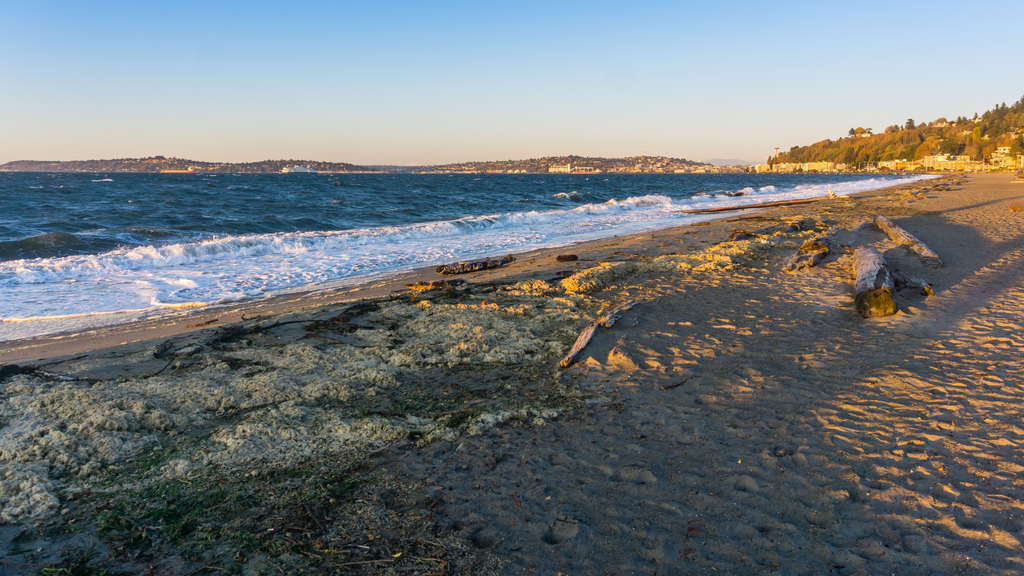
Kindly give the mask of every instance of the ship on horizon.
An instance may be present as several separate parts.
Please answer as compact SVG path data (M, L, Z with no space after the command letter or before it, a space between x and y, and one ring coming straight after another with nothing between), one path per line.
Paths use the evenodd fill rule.
M317 172L316 170L308 167L300 166L293 166L287 167L281 169L280 173L284 174L293 173L309 173L316 174Z

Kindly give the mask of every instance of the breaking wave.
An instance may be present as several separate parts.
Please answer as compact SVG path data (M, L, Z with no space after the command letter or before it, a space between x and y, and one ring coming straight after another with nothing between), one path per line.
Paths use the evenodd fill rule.
M52 332L54 328L16 329L11 326L44 323L32 320L53 320L53 326L65 328L119 322L164 311L242 300L329 282L357 283L360 279L438 263L568 244L592 238L664 228L707 217L677 214L684 210L822 196L829 186L840 195L892 185L892 177L860 180L781 186L744 187L676 198L663 194L643 194L552 209L499 213L422 223L331 231L225 234L186 241L177 232L139 227L119 229L108 242L115 243L100 250L87 233L58 232L0 243L0 291L5 295L0 307L0 340ZM575 192L554 194L560 200L590 197Z

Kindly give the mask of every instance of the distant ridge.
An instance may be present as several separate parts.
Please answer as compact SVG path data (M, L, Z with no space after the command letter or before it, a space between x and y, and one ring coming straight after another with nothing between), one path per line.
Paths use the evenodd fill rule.
M757 162L745 160L735 159L727 159L713 158L706 161L708 163L717 166L741 166L752 165L757 164Z
M566 156L535 158L519 160L485 161L454 163L421 167L419 171L462 172L486 172L505 173L512 172L541 173L561 171L563 167L573 166L575 172L596 172L657 173L690 171L711 164L679 158L673 158L658 156L638 156L623 158L586 157L570 155Z
M321 172L373 172L378 171L372 168L345 163L327 162L307 160L270 160L242 163L228 163L208 162L177 158L166 158L162 156L143 158L132 158L100 160L66 161L45 161L25 160L9 162L0 166L0 172L123 172L158 173L165 170L182 171L193 170L197 173L279 173L283 168L291 166L305 166Z
M355 173L359 172L388 173L442 172L537 173L559 172L644 173L720 172L737 170L718 167L726 165L742 165L740 160L718 160L721 164L658 156L638 156L621 158L586 157L570 155L517 160L467 162L422 166L366 165L308 160L267 160L255 162L235 163L206 162L180 158L167 158L162 156L97 160L55 161L19 160L0 165L0 172L148 173L173 172L216 173L279 173L284 167L301 166L308 167L322 173Z

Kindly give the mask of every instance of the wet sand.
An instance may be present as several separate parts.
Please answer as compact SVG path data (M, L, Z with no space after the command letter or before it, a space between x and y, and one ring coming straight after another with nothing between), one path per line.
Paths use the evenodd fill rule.
M219 325L183 331L181 326L205 321L201 313L168 325L79 339L19 344L1 358L37 359L40 372L4 380L0 435L3 558L15 563L60 566L90 549L92 566L186 574L206 565L250 573L289 571L380 573L745 574L776 572L838 574L1020 573L1024 525L1020 334L1024 319L1024 227L1010 207L1024 196L1008 175L960 175L813 204L732 215L710 223L530 254L506 269L470 276L474 288L445 296L408 295L359 310L344 292L287 302L284 316L244 324L268 329L234 334ZM899 292L897 315L865 320L854 311L850 251L840 249L816 267L792 274L781 271L799 243L828 227L844 245L877 247L900 271L932 283L934 296ZM625 299L640 301L610 328L600 328L575 367L561 371L556 364L583 326ZM889 216L938 252L946 266L934 268L872 227L858 227L878 213ZM724 243L732 231L800 221L804 230ZM220 511L188 522L168 519L177 501ZM438 278L423 272L362 289L389 296L410 280ZM576 264L555 264L554 253L579 253ZM363 329L326 322L343 312ZM171 340L171 357L153 358L160 344ZM557 273L593 268L564 283ZM30 573L5 563L1 573ZM212 520L223 537L201 529ZM86 528L69 538L69 522ZM228 494L211 504L210 492Z

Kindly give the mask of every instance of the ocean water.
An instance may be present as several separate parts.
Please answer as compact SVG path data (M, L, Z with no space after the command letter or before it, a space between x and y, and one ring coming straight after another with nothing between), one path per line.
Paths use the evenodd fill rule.
M678 210L812 197L824 194L828 188L841 195L928 177L887 175L505 175L309 174L267 175L0 173L0 341L97 326L201 306L208 306L323 285L352 284L415 267L573 243L592 238L652 230L708 219L709 215L680 215Z

